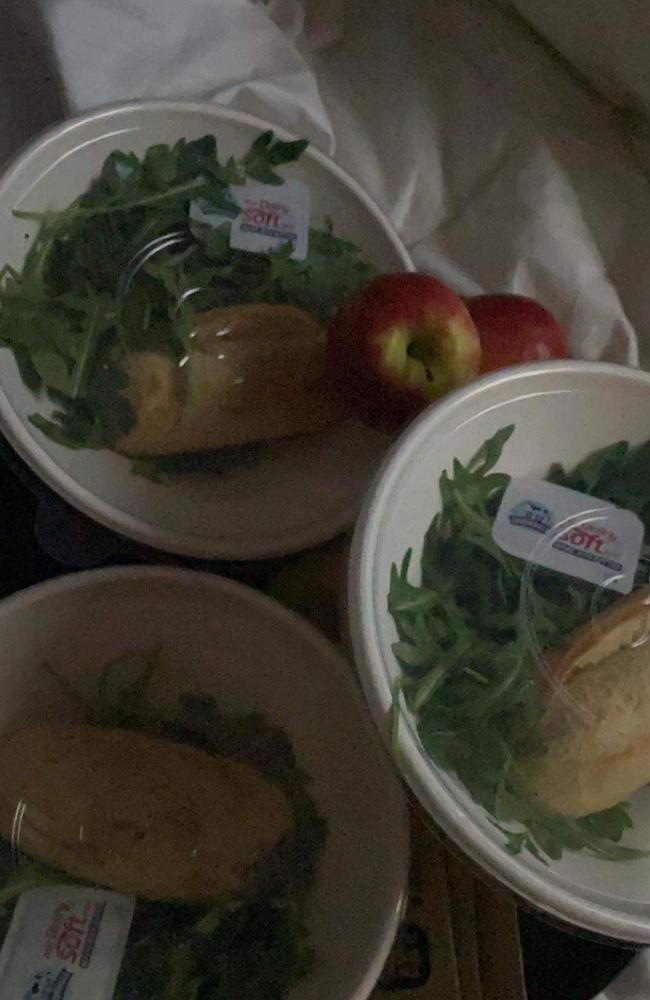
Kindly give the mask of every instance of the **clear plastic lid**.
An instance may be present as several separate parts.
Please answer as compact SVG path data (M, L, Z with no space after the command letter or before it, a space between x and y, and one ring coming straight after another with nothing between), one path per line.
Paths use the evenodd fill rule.
M152 144L141 154L113 149L74 201L34 217L40 226L20 270L8 265L0 277L4 343L13 350L23 381L40 395L53 396L58 406L47 420L37 419L38 430L68 447L111 450L140 459L235 448L324 429L342 416L325 378L325 323L344 298L375 272L356 245L336 234L331 223L310 225L310 185L284 172L306 152L307 141L284 142L269 131L260 133L243 156L224 159L212 133L194 140Z
M4 943L0 952L0 996L23 996L16 990L38 986L44 996L110 1000L117 982L117 996L163 996L169 980L183 990L192 983L213 984L227 990L248 963L259 962L260 981L270 992L278 982L291 982L307 957L303 949L303 909L325 841L326 826L312 799L307 778L298 768L287 734L258 715L225 715L212 697L183 695L173 709L162 710L150 694L151 679L166 666L162 650L128 653L107 665L96 684L83 692L49 666L42 671L60 687L61 703L70 710L37 714L30 722L13 726L0 740L1 799L0 808L1 933ZM283 965L279 980L275 968L280 950ZM56 992L69 983L70 993Z
M440 510L430 522L417 567L413 552L392 569L388 606L399 637L392 650L402 670L396 688L409 728L414 725L424 753L448 778L459 782L502 834L502 845L513 855L566 864L595 886L602 872L580 867L582 855L604 862L627 862L645 858L643 788L650 783L650 565L645 537L650 498L649 448L616 442L564 467L554 465L539 474L510 475L508 456L515 452L514 468L525 464L508 443L518 429L507 425L489 437L472 457L452 460L440 478ZM398 484L408 496L390 517L406 516L425 495L412 487L427 476L412 464Z
M158 466L165 467L164 457L222 450L221 458L241 462L264 441L320 429L339 416L334 396L327 388L324 369L325 331L316 315L280 296L273 302L271 259L260 255L228 249L227 234L223 253L228 265L214 258L205 241L216 234L196 236L191 229L162 235L139 248L120 278L117 297L122 327L130 338L119 366L126 378L123 394L132 408L133 418L130 428L118 441L119 450L134 456L159 457ZM265 293L260 287L267 270L269 287ZM167 300L155 306L163 288ZM286 257L287 269L294 263Z
M271 558L314 545L344 529L386 443L381 435L349 419L322 384L325 365L323 328L341 303L375 274L411 268L410 256L380 211L345 174L305 144L214 104L197 106L142 102L84 116L71 130L65 123L17 160L2 191L1 331L2 419L12 427L12 442L36 473L74 505L117 532L140 543L192 557L235 560ZM243 314L216 317L213 311L259 307L255 347L243 332ZM207 330L214 350L199 350L195 327Z
M566 497L576 510L562 520L552 520L529 553L522 576L519 608L521 645L535 668L539 718L532 723L528 736L521 734L519 756L512 765L538 806L603 834L603 839L616 841L628 825L623 802L650 781L650 763L645 744L650 716L643 700L650 691L650 589L648 585L649 562L640 556L645 527L635 515L574 492ZM564 491L556 493L561 503Z

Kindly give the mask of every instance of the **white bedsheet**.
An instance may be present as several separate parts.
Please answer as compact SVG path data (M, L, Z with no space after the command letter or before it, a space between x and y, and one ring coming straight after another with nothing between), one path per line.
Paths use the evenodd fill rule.
M583 92L549 56L488 0L349 0L333 6L310 0L306 20L295 0L196 0L42 0L70 101L76 110L109 101L146 96L192 96L218 101L250 111L304 135L337 158L386 209L412 251L418 266L442 277L462 292L509 290L531 294L548 306L568 329L574 355L638 364L637 336L643 361L650 366L649 298L650 294L650 190L608 119L608 111ZM345 5L345 25L341 35L340 13Z
M386 209L412 251L419 267L440 275L462 292L509 290L533 295L554 311L570 332L572 350L577 356L638 363L635 328L646 360L650 360L647 339L650 191L604 114L551 60L488 2L466 0L347 0L343 36L337 21L328 37L327 6L308 12L309 38L296 0L271 0L270 6L245 0L95 0L42 0L71 105L77 110L108 101L144 96L193 96L219 101L265 117L308 137L350 170Z

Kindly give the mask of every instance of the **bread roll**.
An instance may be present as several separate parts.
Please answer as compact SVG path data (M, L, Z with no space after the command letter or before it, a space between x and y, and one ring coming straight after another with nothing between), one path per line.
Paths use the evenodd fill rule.
M524 767L525 775L547 808L566 816L579 817L608 808L622 801L650 781L650 588L645 588L618 602L608 611L577 631L567 650L551 664L551 687L541 730L547 747L543 755Z
M136 422L133 428L116 443L116 450L129 455L164 455L204 451L315 431L334 421L338 414L334 398L323 385L325 332L306 312L293 306L254 304L212 310L198 317L188 356L179 363L169 356L146 351L129 354L123 364L129 381L124 393L135 411Z
M207 903L231 897L253 885L255 867L292 828L291 807L281 790L248 764L214 756L190 746L151 737L141 732L83 726L26 728L0 738L0 836L16 842L21 851L73 877L139 897Z

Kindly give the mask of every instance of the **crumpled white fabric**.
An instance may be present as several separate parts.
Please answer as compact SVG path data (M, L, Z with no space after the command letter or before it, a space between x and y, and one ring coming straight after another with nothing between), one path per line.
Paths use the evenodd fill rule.
M650 34L650 4L644 0L571 0L511 0L516 10L539 34L579 71L596 91L611 103L613 121L646 176L650 181L650 53L648 41Z
M516 9L602 91L616 103L637 100L650 112L650 85L648 39L650 32L650 5L644 0L575 0L568 3L564 0L512 0Z
M41 6L50 27L70 103L78 111L104 103L143 97L164 97L215 100L280 124L309 138L327 151L334 149L331 129L319 95L317 82L289 34L285 34L261 4L243 0L42 0Z
M643 326L650 311L649 190L603 110L487 0L346 0L344 26L341 0L332 7L332 23L328 23L328 4L314 0L274 0L41 0L53 37L71 103L77 110L108 101L145 96L199 97L215 100L259 115L306 136L348 168L385 209L410 248L417 266L440 276L463 294L507 290L533 295L550 308L569 332L572 353L587 358L638 364L635 325L650 364L650 341Z

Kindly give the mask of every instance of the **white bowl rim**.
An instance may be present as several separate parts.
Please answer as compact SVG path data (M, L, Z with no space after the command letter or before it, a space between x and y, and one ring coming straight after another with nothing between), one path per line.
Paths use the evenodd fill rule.
M456 391L420 415L402 434L387 453L368 492L354 532L349 565L348 584L349 631L359 674L372 714L386 742L388 738L385 723L393 696L381 665L384 658L374 621L372 572L379 529L383 520L384 501L414 448L435 431L436 426L467 401L492 386L513 381L521 383L554 373L610 377L650 388L650 373L614 363L565 360L518 365L489 374ZM650 944L650 919L624 915L604 905L582 899L568 891L548 884L542 875L523 867L501 847L481 837L458 806L443 782L434 772L435 765L425 762L410 727L401 725L399 735L399 754L396 763L406 781L425 809L446 834L476 864L530 904L565 922L578 925L596 934L643 944Z
M262 592L239 582L205 571L169 566L145 566L133 565L100 568L71 573L27 587L0 600L0 619L5 618L41 599L75 590L82 590L89 585L125 581L141 581L145 584L152 581L190 584L195 583L248 604L252 614L259 613L293 630L313 647L319 658L328 661L328 667L337 683L347 690L347 696L355 701L361 713L367 717L366 706L352 676L353 667L327 637L305 619ZM403 887L384 923L384 937L370 960L366 972L350 1000L367 1000L375 986L391 952L402 917L407 898L410 857L410 826L406 801L399 779L368 717L368 738L374 743L377 753L384 757L386 776L391 775L395 784L396 824L392 855L397 880Z
M215 552L215 543L206 536L186 533L173 528L155 528L142 517L134 516L99 498L62 468L28 432L23 421L14 410L0 383L0 429L19 456L40 479L73 507L103 526L140 544L170 553L196 558L232 561L258 560L286 555L327 542L353 523L358 509L357 501L337 511L328 519L321 522L317 532L312 525L292 536L291 544L283 544L280 551L273 543L248 549L243 544L223 545ZM296 140L297 136L284 128L250 114L214 102L165 99L154 99L103 104L48 128L33 139L5 166L0 175L0 201L4 190L34 157L38 156L51 143L95 120L109 120L114 116L131 113L157 113L166 111L213 116L216 121L228 121L254 127L261 131L271 130L285 141ZM406 271L415 271L415 265L399 234L379 205L356 180L317 147L310 144L304 154L337 179L360 201L384 232Z

